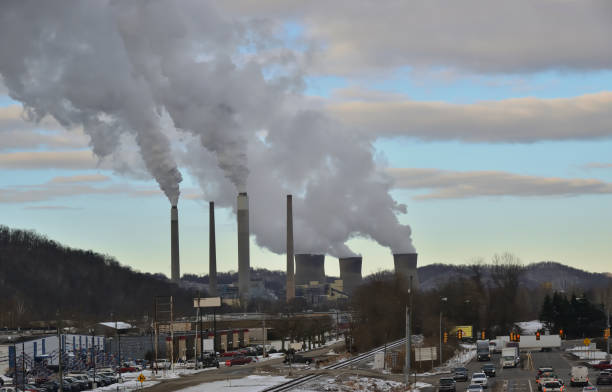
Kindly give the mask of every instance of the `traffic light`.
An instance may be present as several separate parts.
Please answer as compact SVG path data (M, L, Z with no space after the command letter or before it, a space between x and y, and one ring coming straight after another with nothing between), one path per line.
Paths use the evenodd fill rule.
M457 337L460 341L461 340L463 336L463 332L460 328L457 332Z
M559 332L560 337L563 338L564 336L564 330L562 329L560 329Z
M514 341L515 340L515 336L514 332L510 332L510 341Z
M606 328L605 330L604 328L604 337L605 339L609 339L610 335L610 328Z
M481 331L481 340L485 340L485 335L486 337L485 331Z
M448 332L445 331L443 335L443 342L446 344L448 341Z
M520 334L516 334L516 336L515 337L517 342L520 342Z
M539 331L537 331L536 334L536 340L540 340L540 336L541 336Z

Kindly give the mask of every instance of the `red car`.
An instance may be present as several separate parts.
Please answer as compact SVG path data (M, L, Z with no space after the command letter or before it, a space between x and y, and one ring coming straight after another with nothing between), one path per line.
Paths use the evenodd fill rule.
M252 362L252 358L243 355L239 355L230 359L225 362L226 366L241 365L246 364Z
M601 361L597 364L592 366L596 369L603 370L612 369L612 365L611 361L607 360L603 361Z
M124 366L118 369L120 373L137 372L138 370L138 369L132 366Z

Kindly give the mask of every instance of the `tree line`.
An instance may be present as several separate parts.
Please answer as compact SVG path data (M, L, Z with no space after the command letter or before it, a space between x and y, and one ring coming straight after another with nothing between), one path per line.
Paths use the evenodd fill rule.
M24 327L36 321L44 321L47 325L59 319L78 322L109 321L113 319L138 320L146 316L151 320L154 316L154 296L173 296L177 314L191 314L193 293L171 282L163 275L138 272L120 264L113 257L96 253L92 251L69 248L32 231L12 229L0 225L0 321L0 327Z

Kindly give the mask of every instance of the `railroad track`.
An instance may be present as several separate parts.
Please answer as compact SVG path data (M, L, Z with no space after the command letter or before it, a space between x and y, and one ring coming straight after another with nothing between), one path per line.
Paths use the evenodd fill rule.
M379 352L405 344L405 338L403 338L387 344L386 346L381 346L359 355L351 358L322 368L322 370L331 370L347 368L368 358ZM309 374L272 387L267 388L262 392L275 392L288 391L296 387L312 381L322 376L324 374Z

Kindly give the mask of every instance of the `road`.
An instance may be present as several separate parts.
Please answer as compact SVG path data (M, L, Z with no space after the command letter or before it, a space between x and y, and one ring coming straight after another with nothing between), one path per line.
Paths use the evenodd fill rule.
M147 392L171 392L205 383L222 380L242 378L254 374L283 375L288 375L288 367L283 364L283 359L279 358L266 361L228 367L222 367L175 379L163 380L160 384L147 388ZM334 345L325 347L308 352L307 356L315 356L324 354L332 349L340 351L346 345L342 342ZM299 372L296 368L294 374Z
M578 392L582 391L582 387L571 387L569 384L571 366L582 365L580 361L575 360L568 354L559 350L549 352L535 352L531 353L534 365L534 370L528 369L524 369L523 367L502 369L499 365L500 358L499 354L494 354L490 363L497 364L497 376L489 379L489 390L493 392L538 392L535 381L536 371L538 367L552 367L557 375L564 380L568 391L573 392ZM477 362L475 359L466 366L471 374L480 370L482 365L490 362ZM457 382L457 392L466 390L469 382ZM589 378L595 383L598 372L593 369L589 369ZM598 386L599 391L612 391L612 386L603 386ZM435 385L440 377L434 378L429 377L427 381ZM527 361L523 361L522 366L526 365Z

